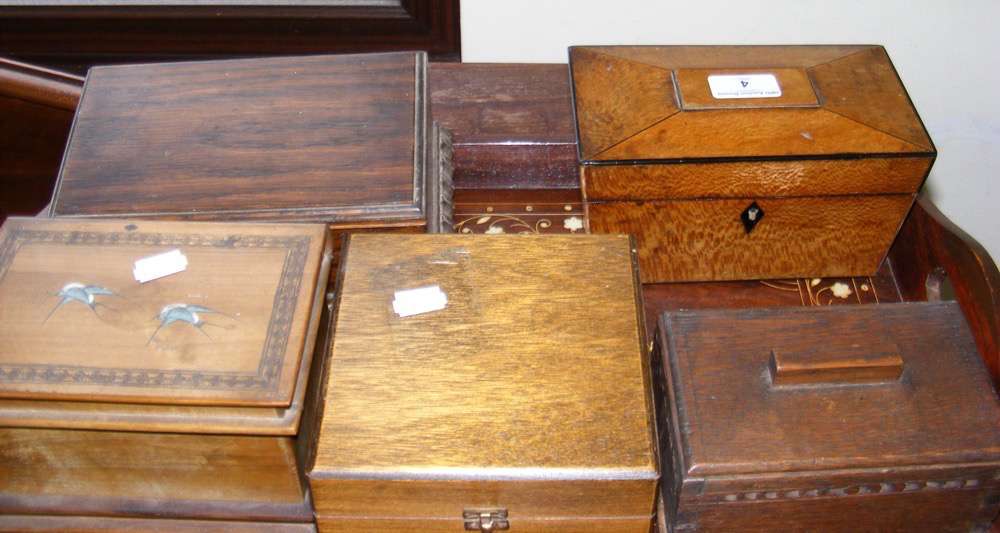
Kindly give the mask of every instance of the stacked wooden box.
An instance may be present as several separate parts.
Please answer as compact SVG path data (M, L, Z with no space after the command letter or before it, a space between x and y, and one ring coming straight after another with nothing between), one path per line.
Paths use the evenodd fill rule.
M295 531L312 524L312 513L297 473L292 438L298 431L331 258L327 229L322 225L301 225L11 218L0 231L0 485L0 528L150 528L199 527L199 521L222 520L211 527L252 528L252 522ZM185 269L141 284L132 272L136 261L173 251L184 257Z
M89 75L48 222L14 219L4 227L0 249L0 424L0 465L0 529L113 529L345 531L649 531L656 516L665 531L983 530L1000 509L1000 407L959 307L953 304L901 304L818 310L678 311L642 296L663 288L648 282L874 274L933 162L934 149L881 47L585 47L571 50L581 180L590 231L637 235L502 236L364 235L357 232L433 232L450 226L449 137L429 120L425 60L418 54L296 58L97 68ZM144 284L129 276L133 261L174 248L189 258L188 270ZM551 185L560 160L535 164L527 173ZM517 122L483 110L470 115L501 129ZM490 151L464 138L466 149L491 164ZM684 290L712 293L720 285L684 283ZM336 287L326 287L329 264L337 262ZM557 148L530 146L534 159ZM205 223L245 219L269 224Z

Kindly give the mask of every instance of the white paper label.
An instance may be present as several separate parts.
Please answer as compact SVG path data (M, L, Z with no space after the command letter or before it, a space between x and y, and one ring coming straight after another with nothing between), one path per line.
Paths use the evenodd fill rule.
M773 98L780 97L782 93L776 77L772 74L748 74L744 75L708 75L708 81L712 95L716 99L765 98Z
M393 303L393 308L396 314L400 317L406 317L418 314L444 309L447 304L447 296L438 285L429 286L405 290L395 291Z
M140 259L134 262L133 274L136 280L141 283L144 283L186 270L188 264L188 260L184 254L178 249Z

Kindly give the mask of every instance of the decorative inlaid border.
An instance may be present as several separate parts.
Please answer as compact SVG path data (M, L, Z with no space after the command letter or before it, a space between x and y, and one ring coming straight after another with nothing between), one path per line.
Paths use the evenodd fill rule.
M844 497L929 491L939 491L969 489L981 489L989 480L985 480L973 478L960 478L941 480L921 480L901 482L888 482L857 484L840 487L746 491L737 493L710 495L705 498L721 503L735 503L739 502L789 500L828 497Z
M509 233L532 234L573 233L585 233L585 221L581 206L575 203L562 203L558 204L506 204L463 206L457 207L456 221L454 228L455 233L476 234L500 234Z
M782 291L798 293L803 306L819 306L843 304L881 303L873 278L868 276L866 277L838 278L818 278L783 280L762 280L758 282L768 288Z
M57 244L71 246L162 246L228 248L275 248L287 250L274 301L259 365L255 373L91 367L86 366L33 364L29 365L0 364L0 383L70 383L74 384L150 388L223 389L274 391L278 386L311 240L308 236L274 236L239 234L216 238L193 234L172 234L129 232L90 232L34 230L17 228L8 232L0 245L0 283L2 283L19 249L25 244Z

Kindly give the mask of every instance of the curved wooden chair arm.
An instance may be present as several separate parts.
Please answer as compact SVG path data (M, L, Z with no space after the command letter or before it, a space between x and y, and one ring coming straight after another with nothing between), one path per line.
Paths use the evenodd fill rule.
M940 299L942 285L950 281L956 298L964 312L977 343L980 352L990 371L995 383L1000 384L1000 272L986 249L942 214L929 199L920 195L890 251L889 256L903 299L909 301L933 300Z
M49 107L63 109L71 112L75 110L81 95L84 79L79 76L24 63L0 57L0 95L17 98Z

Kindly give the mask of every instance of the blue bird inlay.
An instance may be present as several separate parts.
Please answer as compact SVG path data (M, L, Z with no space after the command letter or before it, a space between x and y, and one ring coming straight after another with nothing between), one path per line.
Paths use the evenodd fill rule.
M72 282L63 286L61 290L54 295L61 299L43 320L43 324L61 307L65 304L72 302L78 302L89 307L96 314L96 306L108 307L97 301L96 297L105 295L114 296L114 292L104 287L95 285L87 285L77 282Z
M178 322L189 324L194 327L206 337L211 338L203 329L206 326L214 326L216 325L205 322L201 315L204 314L219 314L225 316L229 316L224 313L202 306L189 304L177 303L164 306L156 317L160 323L147 342L146 345L152 342L160 330L168 326L173 323Z

